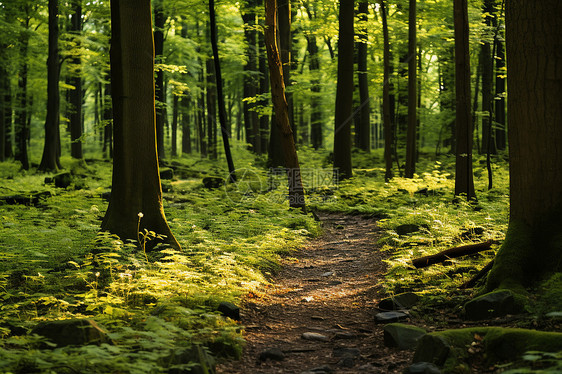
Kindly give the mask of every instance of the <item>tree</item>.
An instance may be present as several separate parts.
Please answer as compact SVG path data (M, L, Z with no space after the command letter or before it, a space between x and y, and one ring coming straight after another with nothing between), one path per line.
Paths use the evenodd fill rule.
M279 129L281 136L281 145L285 161L285 166L287 171L289 191L289 202L291 207L306 210L304 191L302 184L300 168L294 140L293 134L289 120L288 106L285 95L285 87L283 79L283 71L277 44L277 0L266 0L265 38L270 74L270 83L272 99L275 112L276 125Z
M334 169L338 174L340 178L344 179L352 177L351 144L351 124L353 117L353 92L354 88L353 83L354 29L354 0L340 0L339 19L338 63L337 86L335 112L334 149Z
M389 33L388 29L386 9L384 0L379 0L382 21L384 45L383 60L384 69L383 90L383 116L384 138L384 148L385 170L385 180L388 181L393 177L392 172L392 156L393 138L392 121L390 101L390 50Z
M155 88L155 96L157 104L156 113L157 141L159 159L164 159L165 155L164 128L165 128L167 112L166 107L166 94L164 80L164 70L160 68L156 71ZM164 12L163 0L154 0L154 43L156 63L160 64L164 63L164 31L166 19L166 16Z
M416 0L409 0L409 37L408 60L408 123L407 132L406 155L405 178L413 178L415 171L416 153L417 149L416 145L417 109L417 91L416 41Z
M487 279L486 289L505 288L516 288L527 285L549 271L562 271L562 242L559 228L562 224L562 148L562 127L560 123L562 116L562 75L560 69L562 62L562 35L559 30L562 2L555 0L546 0L538 2L530 2L522 0L511 0L506 2L506 46L509 77L507 81L510 173L510 219L506 238L496 257L493 267Z
M56 171L61 168L60 159L60 135L59 131L60 115L60 96L59 92L60 64L58 45L59 28L58 23L58 0L49 0L48 4L49 12L49 36L48 47L47 70L48 79L47 94L47 113L45 123L45 138L42 158L39 166L39 170L46 171Z
M455 197L464 194L469 201L476 198L473 181L472 160L473 133L471 116L470 89L470 71L468 13L467 0L454 0L455 47L456 104L456 163L455 186Z
M114 161L112 189L109 205L102 224L102 229L118 235L123 239L139 239L139 233L148 230L165 237L162 241L176 248L180 247L169 227L164 214L156 144L156 134L154 72L154 51L150 0L116 0L111 3L112 40L111 51L111 69L114 122ZM151 240L149 247L155 246L160 240Z
M72 59L72 64L77 67L70 81L73 88L69 93L69 99L71 106L70 121L71 143L71 157L78 159L83 159L82 141L83 129L83 117L82 104L83 100L82 77L80 65L81 65L81 59L80 54L76 54ZM80 38L82 30L82 9L81 0L74 0L73 6L74 10L71 19L71 30L75 37L75 43L80 47Z
M359 32L357 46L357 67L359 95L359 99L360 103L358 108L359 116L358 126L356 130L357 144L359 148L366 152L370 152L371 143L370 108L368 73L367 56L368 58L368 42L367 25L369 9L369 2L366 0L360 0L358 7L358 30Z
M492 101L493 97L492 93L493 89L493 62L491 37L487 36L482 42L481 49L481 57L482 97L482 110L483 114L482 121L482 153L489 154L497 154L496 145L493 128L493 116L492 111L493 105ZM484 0L483 11L485 15L485 22L489 35L492 25L492 19L495 11L494 0Z

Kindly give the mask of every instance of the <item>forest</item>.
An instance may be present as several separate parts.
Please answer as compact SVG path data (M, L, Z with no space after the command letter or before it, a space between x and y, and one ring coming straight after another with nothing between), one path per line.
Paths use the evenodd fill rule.
M0 0L0 372L5 373L510 373L560 373L562 369L562 123L562 1L485 0Z

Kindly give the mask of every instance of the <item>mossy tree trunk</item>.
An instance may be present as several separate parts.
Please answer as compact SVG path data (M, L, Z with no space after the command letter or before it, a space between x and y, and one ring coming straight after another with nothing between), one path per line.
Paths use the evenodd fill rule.
M111 2L112 43L111 48L111 68L114 123L114 160L112 190L109 206L102 224L102 229L118 235L123 239L137 239L139 231L146 229L165 236L164 242L179 249L178 243L171 232L164 214L156 144L155 94L154 79L154 52L150 0L116 0ZM154 240L149 243L150 248L159 242Z
M510 168L510 220L506 239L497 255L494 266L488 277L486 289L511 288L526 284L552 271L560 271L562 267L562 172L560 166L562 162L562 54L562 35L560 31L560 15L562 11L562 2L555 0L545 0L538 2L530 2L522 0L511 0L506 3L506 38L509 75L508 84L508 112Z

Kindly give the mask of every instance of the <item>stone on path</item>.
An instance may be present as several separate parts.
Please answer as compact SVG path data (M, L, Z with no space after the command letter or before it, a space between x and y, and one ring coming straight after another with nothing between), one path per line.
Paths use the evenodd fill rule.
M412 292L407 292L405 293L401 293L385 299L381 300L378 305L379 308L385 310L394 310L409 309L418 303L420 298L419 295Z
M218 307L218 311L224 316L232 319L238 321L240 321L240 308L234 304L229 302L221 302Z
M335 357L353 357L355 358L360 356L360 350L356 348L341 347L337 347L333 349L332 355Z
M283 352L278 348L270 348L261 352L259 356L259 360L261 361L265 361L269 359L272 360L277 361L281 361L285 359L285 356Z
M318 333L310 332L306 332L302 334L301 337L306 340L317 341L322 341L324 342L329 340L330 339L326 336Z
M388 347L397 347L400 349L412 349L416 348L417 343L420 338L427 333L424 329L415 326L398 323L394 323L384 326L384 344Z
M439 368L435 365L431 363L427 362L420 362L413 364L404 370L404 374L440 374L441 372Z
M406 313L398 311L392 311L390 312L385 312L377 313L375 316L375 322L378 323L388 323L399 322L397 321L408 319L408 315Z

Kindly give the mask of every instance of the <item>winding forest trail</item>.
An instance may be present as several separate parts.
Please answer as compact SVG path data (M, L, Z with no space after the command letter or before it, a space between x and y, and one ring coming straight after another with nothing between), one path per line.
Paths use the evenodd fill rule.
M242 323L245 327L245 337L247 344L241 360L224 363L218 366L217 371L224 374L295 373L400 373L410 364L412 352L386 348L383 342L383 326L375 324L376 305L383 296L378 285L383 276L385 268L384 257L378 250L376 240L380 232L374 219L336 214L321 214L320 218L324 229L324 234L286 260L282 270L277 274L265 296L246 300L241 310ZM270 359L265 356L285 356L282 360Z

